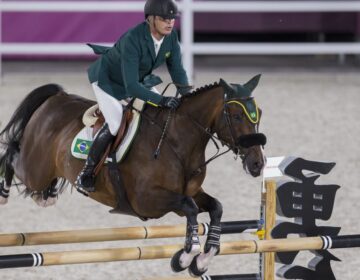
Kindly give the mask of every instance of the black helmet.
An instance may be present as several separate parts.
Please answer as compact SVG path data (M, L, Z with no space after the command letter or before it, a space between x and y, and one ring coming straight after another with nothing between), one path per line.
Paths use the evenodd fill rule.
M177 17L178 15L178 9L177 5L174 0L147 0L144 8L145 18L146 18L150 15L160 16L166 19L173 19Z

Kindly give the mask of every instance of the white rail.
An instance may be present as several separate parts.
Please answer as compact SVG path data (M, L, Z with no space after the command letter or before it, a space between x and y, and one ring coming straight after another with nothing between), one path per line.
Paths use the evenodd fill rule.
M190 78L193 76L193 58L195 54L272 54L277 55L288 54L360 54L360 43L234 43L194 43L193 33L194 31L194 13L197 12L360 12L360 1L242 1L204 1L182 0L179 4L181 11L182 46L184 65L188 72ZM80 1L47 1L5 1L0 0L0 76L1 74L1 55L7 54L89 54L90 50L85 45L68 43L47 44L23 43L1 43L1 12L7 12L82 12L130 12L143 11L145 1L123 1L119 2L109 1L94 2Z
M6 2L2 1L2 5L0 6L0 10L10 12L114 12L118 11L133 12L138 12L143 11L144 7L145 1L121 1L117 2L111 1L66 1L53 1L49 2L41 1L13 1Z
M360 11L360 1L289 1L211 1L182 0L179 4L180 9L184 10L183 2L190 2L191 6L186 8L196 12L234 12L238 11L245 12L343 12ZM145 1L120 1L118 2L112 1L27 1L0 1L0 10L4 11L19 12L51 11L56 12L72 12L77 11L82 12L97 11L95 12L138 11L143 11Z
M268 55L294 55L317 54L349 54L360 53L360 43L194 43L191 48L191 52L195 55L222 55L238 55L242 54L259 55L263 54ZM0 45L0 52L13 55L85 55L89 55L90 51L89 47L82 43L8 43ZM112 44L106 43L100 43L98 44L110 46Z

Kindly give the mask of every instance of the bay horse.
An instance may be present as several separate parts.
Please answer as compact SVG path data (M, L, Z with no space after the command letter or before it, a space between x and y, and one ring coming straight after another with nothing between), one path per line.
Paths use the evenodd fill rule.
M188 268L191 274L199 276L206 271L210 261L219 251L220 245L222 206L220 202L206 193L202 187L206 172L205 149L210 139L216 138L242 159L244 169L254 177L261 175L265 160L263 150L266 140L266 136L258 132L261 112L251 94L257 85L260 78L259 74L243 85L237 84L229 84L222 79L217 83L200 88L181 98L181 105L176 111L147 105L141 113L142 119L139 129L130 149L122 162L115 165L115 169L120 170L123 188L122 199L115 185L117 181L111 180L110 167L105 164L96 178L96 192L88 194L90 198L115 209L114 212L136 215L144 220L151 218L159 218L170 212L174 212L181 216L186 216L187 226L184 248L175 254L171 261L171 268L177 272ZM0 158L0 175L4 177L1 184L0 198L4 199L8 196L14 175L26 186L27 193L40 194L44 202L57 195L66 182L74 185L77 175L83 167L84 161L74 158L71 154L70 148L73 139L83 126L82 116L95 102L76 95L66 93L58 84L48 84L35 89L24 99L0 134L3 152ZM200 254L197 215L201 212L208 212L210 216L210 228L203 253ZM168 124L160 155L154 159L154 152L163 133L164 124L169 120L169 114L172 115Z

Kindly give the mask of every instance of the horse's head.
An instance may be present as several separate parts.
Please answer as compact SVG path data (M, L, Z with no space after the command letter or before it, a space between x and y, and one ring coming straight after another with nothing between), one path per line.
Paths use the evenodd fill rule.
M260 175L265 163L265 159L263 153L263 147L266 143L266 138L264 134L258 132L261 114L261 112L252 96L252 92L257 85L261 75L257 75L245 84L244 85L236 84L229 84L221 79L220 84L224 91L224 103L222 112L217 121L215 131L222 142L230 148L235 154L240 156L242 160L244 169L255 177Z

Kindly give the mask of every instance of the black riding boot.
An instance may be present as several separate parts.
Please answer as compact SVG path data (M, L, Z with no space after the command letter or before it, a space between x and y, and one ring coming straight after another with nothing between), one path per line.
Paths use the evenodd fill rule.
M100 129L95 138L90 149L86 162L84 167L78 176L75 184L78 191L86 195L90 192L95 192L95 178L94 169L101 159L107 147L110 143L115 137L111 133L108 127L108 124L105 123L101 129Z

